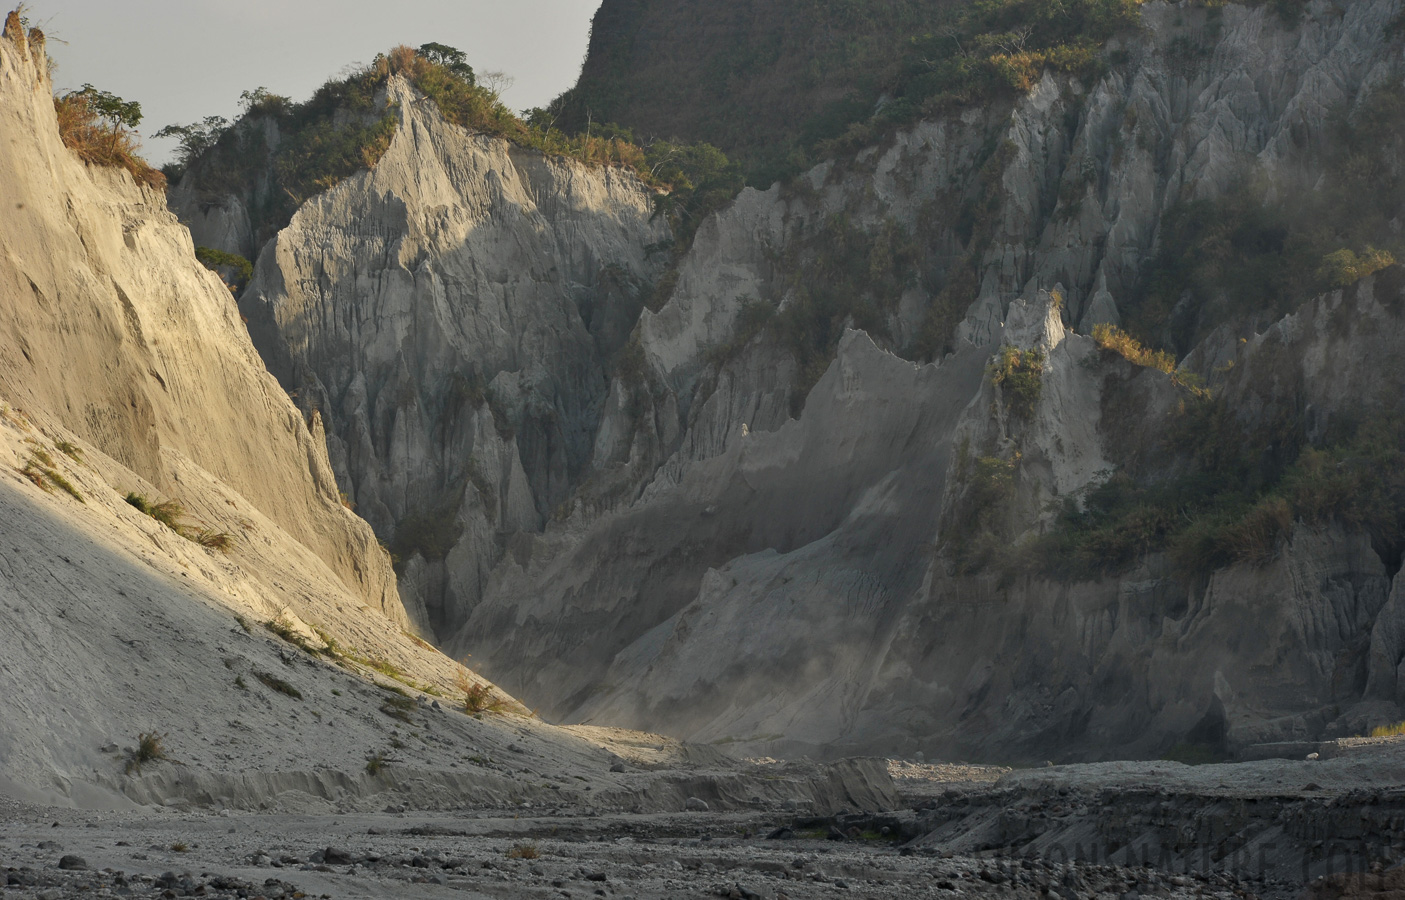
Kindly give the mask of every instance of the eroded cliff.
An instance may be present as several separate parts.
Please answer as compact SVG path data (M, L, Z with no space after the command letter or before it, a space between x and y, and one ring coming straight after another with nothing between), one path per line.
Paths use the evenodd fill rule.
M1114 37L1095 75L1043 74L1025 95L930 119L765 191L749 190L705 222L671 273L651 253L668 234L650 218L649 195L627 175L552 159L444 124L431 104L397 81L398 131L379 165L310 202L261 254L254 286L240 298L259 347L302 406L328 420L337 478L403 559L402 588L423 599L439 640L554 716L648 726L764 752L924 751L1036 758L1162 753L1179 744L1219 755L1256 741L1348 730L1394 712L1396 540L1346 508L1308 507L1295 483L1314 452L1343 454L1361 419L1396 417L1388 337L1397 326L1395 270L1361 279L1399 221L1398 148L1389 135L1400 87L1395 0L1308 4L1298 19L1266 7L1144 3L1140 28ZM1121 323L1172 353L1164 359L1105 329ZM663 304L641 310L648 282L663 277ZM1342 371L1378 372L1378 384L1353 383ZM1230 529L1263 521L1260 536Z

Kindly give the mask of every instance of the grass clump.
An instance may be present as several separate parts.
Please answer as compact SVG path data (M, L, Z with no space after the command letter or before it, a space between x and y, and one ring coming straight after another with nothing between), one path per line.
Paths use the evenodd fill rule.
M365 768L366 773L374 777L379 775L383 770L395 761L387 753L383 752L377 752L368 756Z
M187 538L205 548L217 550L227 554L233 547L233 538L228 532L219 532L203 527L199 527L185 534Z
M320 651L309 643L305 637L296 627L294 623L281 615L264 623L266 629L282 640L313 656L319 655Z
M507 852L507 859L533 860L540 858L540 852L535 844L526 842L521 842L513 845Z
M31 452L24 467L20 471L26 478L46 492L52 492L52 487L57 487L81 503L87 502L84 497L64 474L56 467L52 458L43 448L36 446Z
M455 682L459 692L464 696L464 712L475 715L487 712L502 713L508 709L508 704L504 699L497 695L488 683L474 682L465 671L458 671L456 675Z
M1375 738L1394 737L1405 735L1405 722L1399 722L1397 723L1389 724L1378 726L1372 729L1369 736Z
M410 680L408 674L394 664L382 658L370 657L352 652L345 653L346 658L354 662L392 679L408 685Z
M417 707L417 703L411 698L407 696L392 696L385 699L379 708L382 713L406 723L413 723L410 715Z
M344 657L345 654L337 640L333 637L324 629L318 626L314 625L310 628L318 638L324 645L324 649L320 652L324 655L334 659Z
M16 409L12 407L6 402L0 401L0 421L7 422L16 427L24 431L32 431L33 427L26 414L21 410Z
M65 440L60 440L55 443L56 449L68 456L76 462L81 464L83 462L81 451L77 446L70 442Z
M302 700L303 696L300 691L286 681L268 673L254 672L255 677L267 687L276 692L297 700Z
M185 509L179 501L169 500L153 504L143 495L130 491L124 499L128 504L162 524L181 536L208 549L214 549L226 553L232 549L234 541L233 536L226 532L219 532L201 525L190 526L181 521L185 516Z
M143 765L168 758L163 743L165 736L155 732L139 734L137 747L129 751L128 757L125 768L127 775L135 772L140 773Z
M1005 344L999 351L988 367L992 382L1000 391L1006 407L1016 418L1025 419L1032 418L1042 392L1042 377L1046 355L1040 348L1022 349Z
M1167 373L1175 372L1176 367L1176 359L1170 352L1147 349L1133 336L1113 325L1106 323L1102 323L1094 326L1092 336L1098 347L1105 351L1117 354L1137 366L1152 368Z

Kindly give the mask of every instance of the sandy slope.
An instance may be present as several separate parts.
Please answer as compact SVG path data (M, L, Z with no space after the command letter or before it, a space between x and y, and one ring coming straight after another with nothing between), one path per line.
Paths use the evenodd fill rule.
M688 748L658 736L546 725L503 696L505 711L473 717L459 710L453 678L463 669L356 600L313 554L304 552L238 495L225 489L223 510L201 520L232 531L239 553L227 555L189 541L128 505L121 491L140 480L71 436L52 438L21 414L11 411L0 418L0 598L6 627L0 633L0 754L7 792L30 799L103 806L190 801L224 807L331 811L384 805L383 792L397 791L399 802L417 806L575 802L617 808L680 809L690 795L725 805L800 796L827 807L892 803L891 785L881 765L858 763L839 769L741 766L706 748ZM336 642L341 654L309 654L261 625L279 617L297 627L317 627ZM169 759L126 773L129 750L142 732L161 732ZM47 477L44 490L20 472L45 460L83 497L81 503ZM193 488L204 474L186 461L176 461L181 484ZM378 754L390 761L378 776L366 772L367 759ZM77 459L57 449L65 439L75 441ZM302 695L296 699L269 686L280 681Z

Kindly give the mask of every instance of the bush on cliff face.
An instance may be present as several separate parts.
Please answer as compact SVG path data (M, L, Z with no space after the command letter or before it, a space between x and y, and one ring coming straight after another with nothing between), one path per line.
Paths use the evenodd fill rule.
M1333 288L1350 286L1360 280L1396 263L1394 257L1390 252L1368 246L1360 256L1347 247L1325 255L1318 277Z
M141 105L85 84L82 88L53 98L60 134L65 145L81 159L90 164L126 169L139 184L155 188L163 188L166 178L137 155L140 147L133 130L142 120Z
M241 256L216 249L201 246L195 248L195 254L198 261L207 268L225 277L221 269L229 270L230 277L227 284L232 292L239 293L252 277L253 265L249 260Z
M1000 391L1005 405L1012 415L1021 419L1031 419L1037 407L1042 390L1042 378L1046 354L1039 348L1022 349L1005 344L999 351L988 367L992 382Z
M1162 220L1156 255L1141 288L1126 304L1128 331L1151 344L1173 348L1180 356L1222 323L1264 323L1277 319L1310 297L1352 283L1388 265L1405 253L1405 241L1396 229L1399 197L1405 192L1405 175L1397 163L1405 154L1405 87L1392 84L1379 87L1352 110L1336 112L1331 143L1321 150L1321 184L1305 185L1250 178L1219 199L1181 201Z
M1153 368L1163 372L1170 373L1176 369L1176 359L1167 351L1156 351L1145 347L1128 333L1110 324L1101 323L1094 326L1092 336L1097 345L1101 349L1121 356L1136 365Z
M1235 563L1262 565L1274 559L1297 521L1317 528L1336 523L1368 535L1387 565L1397 564L1405 547L1405 418L1383 414L1343 428L1321 447L1283 445L1265 433L1246 440L1219 400L1193 398L1171 427L1184 430L1197 465L1180 475L1142 482L1122 471L1077 498L1066 498L1051 529L1002 562L1013 572L1074 580L1120 575L1134 568L1146 554L1165 551L1180 573L1192 578Z
M172 176L192 172L191 185L212 203L232 194L244 199L254 231L254 244L259 247L285 225L302 202L360 171L373 167L388 147L396 125L392 109L376 103L385 78L378 63L338 81L327 82L306 103L296 104L261 87L241 94L242 117L231 126L218 117L208 117L199 124L165 126L159 134L181 138L178 162L170 170Z
M1009 506L1015 495L1015 486L1021 458L1017 452L1011 459L995 456L973 456L969 447L963 444L958 454L954 475L961 490L941 520L939 531L939 548L951 561L955 574L969 574L978 572L1004 559L1008 545Z
M170 182L178 182L193 161L214 146L230 127L229 120L217 115L207 117L200 122L187 125L166 125L152 136L159 138L175 138L178 142L176 160L163 166L162 171Z

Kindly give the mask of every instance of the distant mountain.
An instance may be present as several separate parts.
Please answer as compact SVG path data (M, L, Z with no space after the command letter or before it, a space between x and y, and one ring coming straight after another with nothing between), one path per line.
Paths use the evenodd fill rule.
M693 0L605 0L594 17L587 57L577 86L557 101L568 127L580 129L590 123L615 122L633 129L642 140L651 137L709 142L759 169L781 169L792 149L841 132L850 122L868 119L882 90L896 80L910 37L934 29L954 5L952 0L899 0L883 3L825 0L727 0L718 3Z

